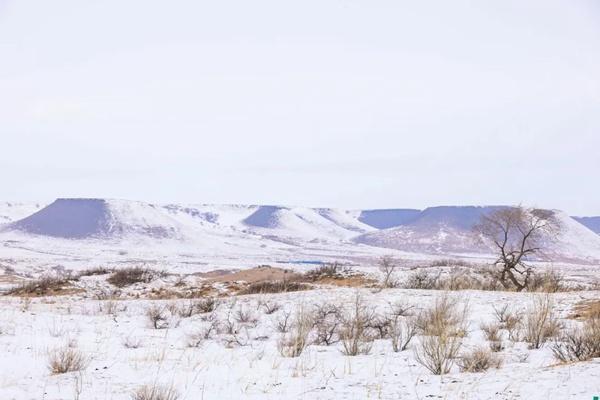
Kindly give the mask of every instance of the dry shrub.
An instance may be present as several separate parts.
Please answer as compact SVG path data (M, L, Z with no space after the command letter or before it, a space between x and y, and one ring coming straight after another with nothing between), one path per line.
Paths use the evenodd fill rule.
M449 373L451 368L454 364L462 345L460 337L444 335L438 336L426 336L422 337L415 351L415 357L417 361L435 375L440 375Z
M361 296L357 293L355 296L350 310L341 316L341 328L339 333L343 348L342 353L348 356L355 356L361 354L369 354L372 347L374 338L371 332L371 328L375 315L374 309L365 304Z
M443 295L437 298L432 306L422 311L416 318L416 324L422 334L426 336L455 336L464 337L467 333L467 327L468 305L465 303L461 308L459 299L450 297L446 292Z
M552 298L548 295L536 297L529 307L524 320L524 341L528 342L531 349L539 349L550 338L559 336L563 327L554 315Z
M555 358L562 363L577 361L585 361L594 358L600 357L600 316L594 316L584 322L583 327L577 328L573 327L565 333L553 343L552 350Z
M125 348L132 349L136 349L141 347L142 346L142 342L141 338L133 336L128 336L123 339L123 345Z
M482 348L477 348L464 354L458 358L457 363L461 372L482 372L486 371L490 368L500 368L502 364L502 359L489 350Z
M309 313L304 310L304 308L300 308L296 314L294 320L288 333L282 335L278 342L278 350L283 357L296 357L300 356L309 342L309 336L313 326L314 322Z
M255 325L258 323L258 319L254 313L250 310L247 309L242 306L235 311L234 317L237 322L241 324L246 324Z
M131 399L134 400L176 400L180 398L179 393L171 387L158 386L154 384L152 385L145 385L139 388L132 394Z
M341 317L341 312L339 307L335 305L326 303L327 304L317 305L313 313L314 317L314 321L315 335L314 344L328 346L338 342L340 340L339 335L339 328Z
M27 281L16 287L10 289L7 293L9 295L25 296L29 295L40 296L60 294L62 292L66 292L66 287L70 286L72 278L71 277L46 275L34 280Z
M292 313L288 311L284 311L282 314L277 317L274 321L275 328L278 332L283 333L287 333L289 330L291 323L290 318Z
M86 368L88 363L87 359L80 351L73 347L65 346L65 347L53 350L49 354L49 369L54 374L61 374L76 371L80 371Z
M504 349L502 339L502 335L501 326L499 322L494 324L482 324L480 327L483 332L485 337L488 342L489 340L489 345L490 349L494 352L498 352Z
M169 327L169 323L168 319L167 311L165 307L158 305L154 304L146 309L146 315L150 322L151 326L155 329L165 329Z
M402 318L401 316L392 314L390 318L390 322L388 334L391 341L392 347L394 352L398 352L406 350L409 344L418 331L414 318Z
M273 314L281 309L281 305L278 303L273 301L265 300L266 301L262 301L259 303L259 307L263 307L265 314L269 315Z
M391 256L383 256L379 261L379 270L383 276L382 287L387 288L394 288L399 286L399 283L397 279L396 274L397 264Z
M123 312L127 310L127 306L126 305L114 300L106 300L98 303L98 311L104 314L111 315L115 315L119 313L119 312Z
M130 267L126 268L120 269L112 273L112 275L106 280L115 286L120 287L124 287L132 285L136 283L148 283L155 279L160 274L152 269L140 267Z
M342 278L348 276L352 271L348 266L344 266L336 262L334 263L322 264L322 265L313 270L306 272L304 276L307 280L312 281L316 281L325 278Z
M101 275L105 275L113 272L114 270L115 269L110 269L106 267L93 267L95 268L91 268L80 271L77 275L79 277L96 276Z
M554 293L567 291L570 289L564 283L564 275L557 271L553 270L549 270L542 273L534 273L531 278L529 282L528 291L537 292Z
M264 281L252 283L238 293L238 294L243 295L258 294L281 293L287 292L302 291L311 289L311 286L300 282L296 282L292 281L283 280L281 281Z
M424 270L420 270L415 272L408 276L408 277L402 286L406 289L437 289L437 282L441 274L441 271L436 274Z

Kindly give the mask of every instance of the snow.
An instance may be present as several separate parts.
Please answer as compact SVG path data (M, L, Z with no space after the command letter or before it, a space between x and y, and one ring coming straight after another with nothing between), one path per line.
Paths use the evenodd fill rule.
M259 296L243 296L235 302L226 299L217 312L218 319L225 319L229 309L247 309L259 319L255 327L249 323L243 331L243 346L226 347L224 334L217 334L197 348L187 347L188 336L208 324L201 315L171 319L171 328L158 330L150 328L145 312L152 305L167 305L173 302L137 300L119 301L116 314L108 315L101 311L104 301L63 297L35 299L25 308L23 301L13 298L0 298L0 348L3 355L0 365L0 391L2 399L12 400L41 399L52 400L73 399L79 381L81 399L130 399L131 393L143 384L157 384L175 388L183 399L369 399L435 398L456 399L589 399L600 392L600 360L557 366L547 345L538 350L528 350L524 343L506 341L507 348L499 354L505 359L500 369L481 373L461 373L455 365L450 374L441 377L432 375L415 360L414 349L420 338L415 339L407 351L393 353L389 341L377 340L370 355L343 356L339 343L329 347L311 345L297 358L282 358L277 349L278 334L274 328L274 321L284 312L323 303L350 304L357 291L353 289L328 289L317 291ZM528 294L468 291L452 294L469 303L469 330L463 349L485 344L479 323L493 320L493 305L506 304L516 310L523 310L532 299ZM366 290L360 292L366 302L383 312L394 302L401 301L420 309L432 303L440 292L391 289L376 293ZM88 358L89 364L84 371L53 375L48 370L48 352L67 345L78 349ZM576 301L586 298L598 298L598 291L555 294L556 311L563 319ZM281 303L283 309L267 316L258 306L259 299ZM126 348L124 342L139 342L139 348Z

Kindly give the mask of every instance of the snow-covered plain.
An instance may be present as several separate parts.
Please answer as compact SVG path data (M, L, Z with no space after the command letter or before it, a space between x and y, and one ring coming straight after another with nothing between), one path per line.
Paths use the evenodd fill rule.
M337 289L224 299L216 314L224 321L229 310L245 309L258 319L256 323L240 324L242 343L228 346L226 334L216 334L197 348L188 346L189 336L209 324L201 315L169 321L173 326L167 329L153 329L144 313L152 305L166 305L174 302L137 300L119 301L111 315L106 312L107 302L73 297L40 298L25 307L20 299L7 297L0 299L2 334L0 338L0 391L2 399L130 399L133 392L143 384L171 387L178 391L182 399L379 399L589 399L600 392L600 360L557 366L548 345L538 350L529 350L525 343L512 343L505 338L506 349L498 353L503 360L502 367L482 373L459 372L455 365L449 375L434 376L415 360L414 348L420 339L416 338L408 350L394 354L389 340L376 340L370 355L344 356L339 343L329 346L310 345L298 358L282 357L277 348L278 333L273 326L286 310L292 311L322 303L351 304L356 289ZM493 306L508 305L519 312L524 311L534 295L512 293L468 291L453 293L469 305L469 330L463 344L463 350L486 344L479 324L494 320ZM391 289L378 292L360 289L363 298L384 313L396 300L412 305L417 309L430 305L441 292ZM56 375L48 372L49 351L66 346L78 349L87 359L88 364L84 371ZM574 292L554 295L557 314L565 318L575 303L583 299L598 298L598 292ZM258 303L268 300L283 305L282 309L269 316ZM183 306L186 300L177 300Z
M204 279L199 273L222 269L245 269L265 264L303 271L315 267L308 262L339 261L378 280L377 258L391 254L403 268L398 273L405 278L413 267L447 259L481 263L489 262L491 256L481 251L468 235L470 224L483 209L446 207L423 210L387 210L383 213L297 207L225 205L155 205L138 202L93 199L59 201L53 205L0 203L0 291L41 275L79 271L97 267L119 268L142 265L166 271L171 274L148 284L137 284L105 301L107 291L114 289L103 275L82 277L71 295L24 298L13 296L0 296L0 400L131 399L135 390L145 384L174 388L182 399L587 399L600 394L600 359L558 366L549 345L531 351L524 342L509 340L503 331L502 367L481 373L460 372L456 364L446 376L434 376L416 360L415 351L423 337L417 336L406 351L393 352L389 339L376 340L369 355L344 356L339 342L331 346L310 344L298 358L283 357L278 350L277 321L287 312L295 313L321 304L350 305L357 293L382 316L397 302L413 306L414 313L432 304L442 291L325 286L306 291L264 295L224 296L212 318L223 323L240 309L250 313L256 322L238 323L240 334L234 343L228 333L216 333L196 347L189 347L190 337L211 324L206 313L188 317L170 316L167 329L153 329L146 314L151 307L170 309L186 307L188 300L149 300L153 288L176 288L182 279L196 284ZM599 280L600 236L563 213L558 214L565 228L552 246L551 260L537 263L538 268L562 271L568 283L590 285ZM487 345L480 324L494 320L494 307L506 305L521 315L539 294L479 291L470 290L450 293L468 307L468 335L463 339L462 351ZM552 294L556 314L565 325L581 324L569 318L579 302L600 298L597 289ZM74 348L86 357L85 370L53 375L48 368L49 356L55 349ZM381 229L368 224L380 225L382 215L404 224ZM278 303L282 308L271 315L264 312L263 302Z

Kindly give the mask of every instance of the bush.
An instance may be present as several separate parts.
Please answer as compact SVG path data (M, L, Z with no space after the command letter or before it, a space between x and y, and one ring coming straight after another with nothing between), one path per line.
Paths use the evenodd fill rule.
M256 282L251 284L247 287L239 292L238 294L243 295L257 294L280 293L287 292L302 291L311 289L311 286L303 283L283 280L284 281L266 281Z
M594 317L585 321L583 327L579 329L575 328L571 329L554 342L552 349L555 358L562 363L577 361L585 361L594 358L600 357L600 317Z
M169 327L168 316L167 316L165 307L162 307L154 304L147 308L146 313L151 325L155 329L165 329Z
M164 387L155 385L145 385L136 390L132 395L132 400L175 400L179 399L179 394L171 387Z
M132 285L136 283L148 283L152 281L158 274L157 272L147 268L137 267L128 267L116 271L106 280L115 286L120 287L124 287Z
M388 333L392 346L394 352L397 352L406 350L413 337L416 335L418 329L413 318L402 318L397 315L392 315L390 319L389 331Z
M93 267L95 268L91 268L80 271L77 275L78 277L95 276L108 274L114 271L114 269L110 269L106 267Z
M309 343L309 335L313 326L313 321L310 315L302 307L296 314L295 318L290 330L287 334L283 334L278 342L278 349L281 355L285 357L298 357Z
M54 374L61 374L69 372L80 371L86 368L87 364L87 360L79 350L67 346L59 349L56 349L49 354L49 369Z
M462 344L460 338L453 336L444 335L438 336L428 336L422 337L415 351L415 357L417 361L435 375L440 375L449 373L451 368L454 363Z
M402 286L406 289L437 289L437 282L441 274L441 273L434 274L430 272L424 270L420 270L411 274L407 279Z
M458 365L461 372L483 372L491 368L500 368L502 364L502 359L488 350L481 348L477 348L467 353L458 358Z
M322 265L313 270L306 272L305 278L311 281L315 281L324 278L341 278L348 275L351 271L351 269L336 262L334 263L322 264Z
M10 289L7 293L9 295L34 295L41 296L54 294L58 294L66 288L64 287L70 285L71 277L55 276L46 275L34 280L28 281L16 287Z
M529 284L528 290L533 292L538 291L536 292L554 293L568 291L569 289L564 283L564 275L554 270L550 270L542 273L534 273L531 278Z
M502 341L502 337L501 326L498 322L497 324L482 324L480 327L489 343L490 348L493 352L497 352L502 351L504 347Z
M428 336L466 336L467 332L467 320L468 308L466 304L460 309L458 299L452 298L446 294L435 299L434 305L429 308L422 311L416 318L416 324L422 334Z
M558 336L562 330L562 326L554 315L552 299L547 295L536 298L529 308L524 321L524 340L529 343L529 347L533 349L539 349L550 338Z
M360 295L357 293L352 304L351 310L342 315L341 320L340 338L343 346L342 353L348 356L355 356L359 354L369 354L374 340L373 336L369 331L375 316L374 310L366 305L364 303Z
M339 307L331 304L324 304L316 307L313 313L314 315L314 325L316 333L316 337L314 343L318 345L324 345L329 346L339 341L339 327L341 320L341 312Z

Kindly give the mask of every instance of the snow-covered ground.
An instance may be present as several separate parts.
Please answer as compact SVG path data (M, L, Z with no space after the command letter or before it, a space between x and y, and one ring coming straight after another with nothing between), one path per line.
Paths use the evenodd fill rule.
M415 311L431 304L442 293L434 291L390 289L382 290L339 288L283 294L243 296L223 299L215 314L216 320L225 321L229 312L246 310L257 322L239 323L239 344L228 344L228 334L216 333L197 347L189 347L190 336L208 326L207 314L198 314L188 318L177 317L169 320L170 328L153 329L146 315L147 309L157 305L173 308L174 301L125 300L112 303L75 297L35 298L31 302L11 297L0 298L0 352L0 397L7 400L130 399L133 392L143 384L171 387L180 394L180 399L410 399L589 399L600 393L600 360L558 366L548 345L538 350L529 350L524 342L513 343L504 337L505 350L498 353L504 362L500 368L481 373L459 372L455 365L448 375L434 376L416 361L414 352L421 338L417 336L406 351L393 353L389 340L376 340L369 355L343 356L340 343L329 346L309 345L298 358L283 357L278 350L277 342L281 334L275 330L276 321L287 311L296 312L323 303L350 305L358 291L365 301L384 314L395 301L414 306ZM468 306L468 334L463 343L463 350L486 344L479 324L494 321L494 308L506 304L519 313L524 312L535 295L499 292L468 291L452 293ZM48 367L50 352L66 347L76 349L86 358L87 367L79 372L52 374ZM556 314L564 320L574 304L584 299L598 298L599 292L588 291L553 294ZM283 308L268 316L259 304L266 301L279 303ZM177 300L181 307L187 300Z

